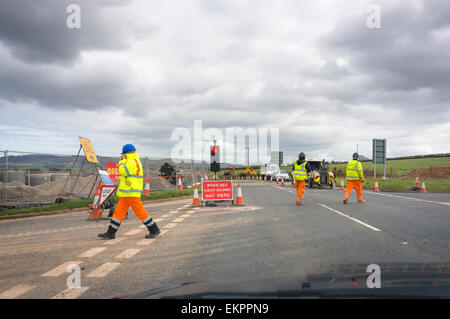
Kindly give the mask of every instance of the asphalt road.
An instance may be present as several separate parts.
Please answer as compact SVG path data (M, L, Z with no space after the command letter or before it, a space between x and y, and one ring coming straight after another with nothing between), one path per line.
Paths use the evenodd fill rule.
M158 239L143 239L146 232L132 212L123 223L114 241L105 241L97 238L97 234L106 230L109 220L87 221L87 212L0 221L0 298L106 298L191 281L208 282L312 274L331 265L408 263L413 264L448 263L450 259L450 194L413 194L364 192L366 203L358 204L353 193L348 206L342 203L343 191L306 189L303 206L295 206L295 190L289 185L283 186L256 181L246 181L242 183L245 206L231 206L227 203L219 203L217 207L191 208L189 200L146 205L163 232ZM66 270L68 264L78 264L81 268L81 288L68 289L66 282L69 274Z

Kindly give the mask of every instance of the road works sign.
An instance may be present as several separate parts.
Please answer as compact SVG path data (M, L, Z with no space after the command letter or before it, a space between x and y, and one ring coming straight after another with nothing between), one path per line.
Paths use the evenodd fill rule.
M98 170L99 173L102 179L103 183L104 184L111 185L113 184L110 177L107 172L107 171L102 170Z
M112 180L120 180L120 174L119 170L118 163L106 163L106 169L107 173L111 179Z
M376 164L385 164L386 160L386 139L373 139L373 163Z
M232 181L203 181L202 184L202 201L228 200L233 200L233 192Z
M93 163L98 163L98 160L96 156L95 152L91 143L90 140L82 137L79 137L80 142L85 154L85 156L87 161Z
M99 202L97 207L100 207L113 193L117 186L113 185L101 185L99 198Z

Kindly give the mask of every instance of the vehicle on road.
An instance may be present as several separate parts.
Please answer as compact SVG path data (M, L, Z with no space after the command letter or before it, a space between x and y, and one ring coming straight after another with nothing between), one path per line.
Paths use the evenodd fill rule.
M261 165L260 174L263 179L264 179L265 176L268 180L269 179L277 172L280 171L280 168L278 164L266 164L262 166Z
M282 170L278 170L280 171L276 171L273 175L274 180L277 180L277 178L280 182L283 179L285 182L290 180L290 176L289 175L286 171Z
M318 188L320 189L324 187L329 187L331 188L329 171L327 163L323 159L322 161L308 160L312 170L309 175L306 181L306 185L310 188Z

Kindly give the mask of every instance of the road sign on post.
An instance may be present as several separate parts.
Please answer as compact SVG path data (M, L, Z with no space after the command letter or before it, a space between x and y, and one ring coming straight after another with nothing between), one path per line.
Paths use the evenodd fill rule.
M384 164L384 174L383 179L385 179L386 175L386 139L373 139L373 154L374 174L374 179L376 179L376 164Z

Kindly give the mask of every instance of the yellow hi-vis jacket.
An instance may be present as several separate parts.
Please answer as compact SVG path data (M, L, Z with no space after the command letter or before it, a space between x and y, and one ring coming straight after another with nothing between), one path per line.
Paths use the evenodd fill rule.
M304 162L299 165L296 160L294 163L294 171L292 172L294 177L294 180L297 181L301 181L306 180L308 173L307 175L307 171L306 167L307 161Z
M143 171L143 167L137 153L130 153L125 156L127 157L119 161L120 182L119 187L117 194L118 197L140 197L143 190L143 184L144 180Z
M364 179L362 164L358 161L356 160L352 160L348 162L346 169L346 180L349 181L356 181L360 180L363 181Z

